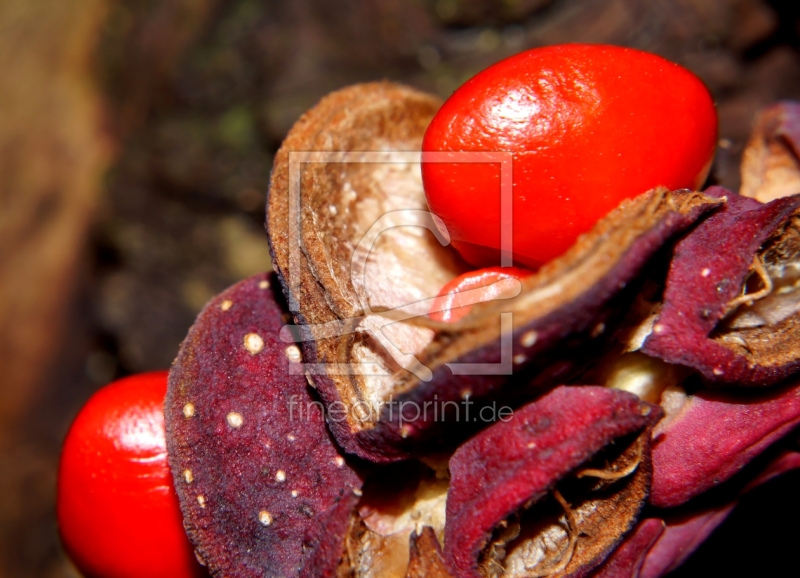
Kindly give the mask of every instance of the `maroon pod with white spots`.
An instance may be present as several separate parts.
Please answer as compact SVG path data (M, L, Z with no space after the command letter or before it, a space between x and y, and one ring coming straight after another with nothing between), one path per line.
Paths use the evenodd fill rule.
M299 350L278 340L284 312L274 297L275 277L261 274L237 284L209 302L190 331L171 370L165 410L169 456L187 530L199 556L215 577L300 576L303 567L314 568L315 575L330 574L340 559L342 539L334 534L345 531L362 483L330 438L320 406L311 394L303 371L293 371L301 362ZM316 537L321 527L331 529L322 549Z

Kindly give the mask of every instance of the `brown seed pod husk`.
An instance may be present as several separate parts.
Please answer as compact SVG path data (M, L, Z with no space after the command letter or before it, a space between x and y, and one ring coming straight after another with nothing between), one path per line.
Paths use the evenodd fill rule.
M402 459L425 451L426 443L441 430L442 416L436 411L449 403L450 419L463 399L486 402L498 395L514 370L545 374L571 342L583 344L583 352L564 364L586 363L593 338L604 334L625 302L621 293L657 250L723 201L687 191L653 191L623 203L577 241L566 254L545 266L519 286L509 287L516 297L475 306L466 318L454 324L433 323L426 316L431 300L445 283L467 269L453 250L442 245L444 239L427 209L418 166L421 138L439 103L436 98L389 82L354 86L329 95L297 122L276 157L270 188L267 225L274 263L298 326L295 336L286 330L284 338L302 340L307 364L305 370L329 408L336 407L342 419L328 420L333 434L345 450L378 463ZM439 403L424 414L425 403ZM561 376L542 386L564 382Z

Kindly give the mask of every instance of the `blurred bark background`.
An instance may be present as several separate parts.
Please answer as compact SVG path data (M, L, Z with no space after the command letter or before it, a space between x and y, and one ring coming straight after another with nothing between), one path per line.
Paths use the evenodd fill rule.
M60 442L74 414L92 391L111 380L133 372L168 367L193 318L208 298L237 280L270 267L263 227L265 194L272 154L295 119L327 92L351 83L388 77L445 96L474 73L500 59L530 47L563 42L606 42L649 50L689 67L708 84L718 103L721 126L719 153L711 180L737 189L738 163L755 111L780 98L800 99L800 3L789 0L273 0L0 0L0 577L76 576L60 552L53 515L55 476ZM720 553L745 547L752 552L777 522L800 514L799 501L774 498L791 487L780 480L761 501L746 505L681 572L681 576L743 574L747 565L720 566ZM763 546L774 552L781 547L774 536ZM756 520L761 530L743 533Z

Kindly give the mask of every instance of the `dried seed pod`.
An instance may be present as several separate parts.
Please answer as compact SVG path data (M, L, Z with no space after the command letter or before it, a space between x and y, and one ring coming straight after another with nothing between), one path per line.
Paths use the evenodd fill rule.
M187 530L199 554L214 576L240 577L259 576L296 576L304 564L326 574L325 563L338 564L344 535L354 504L352 496L362 485L361 479L348 465L326 429L319 402L310 395L305 377L292 371L286 345L277 340L284 313L272 294L277 282L274 276L260 275L237 284L209 302L190 331L171 370L165 410L169 456ZM315 529L326 529L325 548L314 537Z
M626 392L598 387L560 387L516 412L509 421L496 423L464 444L450 460L451 484L448 492L444 550L445 560L459 577L507 576L585 575L605 558L634 524L647 495L650 475L649 454L649 429L662 415L661 409ZM553 514L544 509L547 494L552 493L564 511ZM558 521L563 512L566 521Z
M667 278L662 307L641 349L644 353L697 370L710 382L726 385L765 386L779 382L800 369L800 214L800 196L780 198L765 205L715 186L705 194L729 199L725 206L700 224L676 245Z
M467 317L455 324L434 323L425 317L440 287L465 269L454 251L441 245L445 240L427 209L419 173L419 149L423 132L439 104L434 98L404 87L385 83L355 86L330 95L297 122L278 153L271 181L267 223L275 266L296 319L310 373L326 405L341 407L343 419L329 422L337 441L348 451L379 463L413 456L437 431L443 417L436 411L421 412L426 403L436 403L435 409L460 405L462 399L488 400L522 367L542 375L567 350L566 341L584 346L583 353L563 362L565 367L586 361L593 337L603 334L617 308L626 304L619 294L659 247L723 201L696 193L655 191L620 205L570 250L513 289L514 299L475 306ZM559 376L546 385L564 381Z
M800 104L795 102L782 102L764 109L759 115L753 133L743 156L741 169L742 181L740 193L744 196L753 198L765 203L775 199L800 193Z
M728 479L772 444L791 432L800 422L800 381L796 380L780 389L771 389L755 395L735 395L728 393L702 391L690 396L678 388L670 388L664 394L662 405L667 410L667 417L656 428L654 436L653 460L654 470L650 502L659 507L671 507L679 505Z

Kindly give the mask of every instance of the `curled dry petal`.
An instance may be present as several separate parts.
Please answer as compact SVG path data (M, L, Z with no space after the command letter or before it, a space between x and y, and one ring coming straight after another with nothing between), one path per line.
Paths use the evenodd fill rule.
M781 102L765 109L760 113L750 140L743 156L741 171L742 179L741 194L766 203L775 199L800 193L800 104L795 102Z
M677 388L665 391L663 404L667 410L667 417L656 429L653 446L653 481L649 502L659 507L671 507L679 505L728 479L773 443L782 438L800 424L800 381L795 379L790 384L753 395L703 391L688 396Z
M462 577L507 576L584 575L603 560L635 522L646 497L649 484L649 428L662 416L661 409L626 392L598 387L560 387L521 409L507 422L498 422L474 437L457 450L449 463L452 478L447 500L444 555L455 574ZM546 495L552 493L564 511L548 514ZM597 467L620 474L604 481ZM564 479L582 465L583 478ZM618 451L616 458L601 452ZM588 463L594 457L602 464ZM565 522L557 520L565 513Z
M671 363L690 367L698 371L710 382L727 385L762 386L775 384L800 369L800 195L778 199L765 205L714 186L705 194L729 199L724 207L701 223L676 245L666 284L662 308L641 348L643 352Z
M328 434L319 406L310 394L305 377L291 370L293 354L278 338L284 312L272 295L277 282L274 276L260 275L237 284L209 302L190 331L171 370L165 409L169 457L187 531L199 554L215 577L296 576L303 565L311 565L323 576L327 570L323 562L337 563L341 553L327 551L343 544L342 530L353 509L352 494L363 485L358 475L350 468ZM316 554L314 536L321 529L328 529L322 561L309 560Z
M402 459L421 451L443 421L437 413L418 411L427 402L459 404L465 396L478 401L491 399L514 371L524 368L532 373L545 374L557 359L568 358L567 365L583 364L596 347L591 341L610 330L616 312L626 304L620 292L634 279L650 257L672 237L723 201L697 193L654 191L624 203L579 240L572 249L520 284L513 283L509 299L475 306L467 317L455 324L436 323L425 317L440 288L466 269L456 252L442 245L448 241L427 209L419 171L419 149L425 128L440 103L432 97L394 84L382 83L350 87L326 97L297 123L277 154L270 189L267 226L275 265L296 320L309 372L327 406L341 407L344 419L330 420L330 426L341 447L369 460L383 462ZM566 342L583 346L580 354L567 355ZM564 382L561 376L545 385Z

